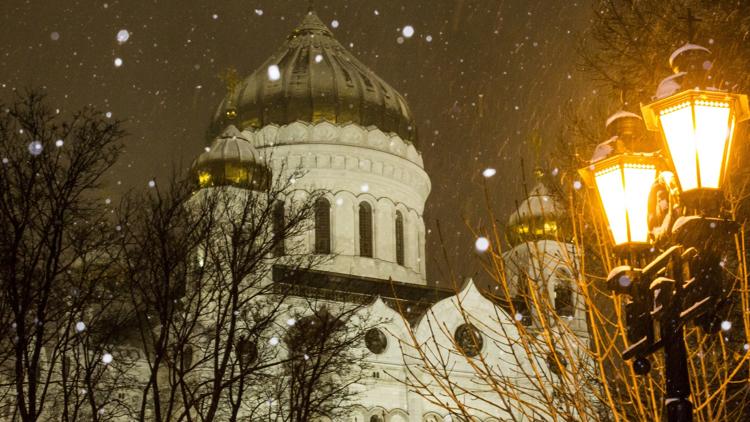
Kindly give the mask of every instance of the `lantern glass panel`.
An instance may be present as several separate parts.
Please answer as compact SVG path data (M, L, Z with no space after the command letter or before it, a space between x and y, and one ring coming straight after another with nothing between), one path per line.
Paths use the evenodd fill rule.
M696 161L696 153L693 130L693 120L691 104L689 101L661 111L660 116L661 123L669 150L682 190L685 191L694 189L698 187L698 181Z
M656 176L656 170L654 166L642 164L625 164L623 171L624 172L626 205L630 229L630 242L647 243L649 234L648 221L648 200L651 189Z
M615 244L617 245L628 242L626 209L625 204L625 197L622 180L622 176L618 165L603 169L595 174L596 185L598 190L609 226L614 238Z
M648 199L650 190L656 175L656 168L652 164L619 162L595 172L595 180L609 226L614 238L615 246L627 243L648 243Z
M728 144L730 108L729 103L723 102L698 100L695 104L695 146L699 163L700 179L700 187L718 189L720 185L720 181L725 151Z

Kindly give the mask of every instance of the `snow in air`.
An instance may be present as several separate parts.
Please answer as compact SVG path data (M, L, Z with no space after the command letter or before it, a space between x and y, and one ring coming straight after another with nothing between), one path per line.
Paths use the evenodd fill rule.
M119 30L116 36L116 40L117 40L119 44L123 44L128 41L128 40L130 36L130 32L126 29L123 29Z
M295 325L296 321L294 318L289 318L286 322L288 326L291 326Z
M258 16L262 16L264 12L263 11L262 9L255 9L254 11Z
M275 346L279 344L279 339L276 337L271 337L269 341L269 344L273 346Z
M410 25L406 25L402 30L403 37L410 38L414 35L414 28Z
M40 155L43 149L42 143L38 141L32 141L28 146L29 153L35 156Z
M427 42L431 42L433 38L432 37L431 35L427 35L425 38Z
M50 35L51 40L55 41L59 40L60 36L61 35L57 32L52 32Z
M339 21L337 20L333 20L331 23L331 27L334 28L338 28L339 24Z
M495 175L496 174L496 170L493 168L486 168L482 173L482 174L485 178L489 178Z
M573 182L573 185L574 189L579 190L582 186L581 182L577 180Z
M490 245L490 244L489 240L485 237L479 237L475 242L475 247L478 252L484 252L488 250Z
M368 192L369 190L369 186L367 183L363 183L360 188L361 192Z
M732 324L731 321L725 320L721 322L721 329L724 331L728 331L732 328Z
M323 59L323 56L321 54L317 54L314 59L316 63L320 63Z
M112 117L112 113L110 112L106 112L105 115L107 118L111 118Z
M115 67L119 67L122 66L123 62L124 61L120 58L118 57L114 59L114 63Z
M154 188L155 186L156 185L154 180L150 180L148 183L148 185L150 188Z
M517 313L516 313L514 317L516 321L520 322L521 321L523 320L523 315L519 312Z
M269 66L267 71L269 79L272 81L276 81L280 79L281 77L280 70L278 66L274 64Z
M57 141L56 139L55 146L59 148L63 146L64 145L64 141L62 139L58 139Z
M86 326L84 322L80 321L78 323L77 321L75 328L78 333L83 332L86 328Z
M109 353L105 353L102 357L102 362L105 364L109 364L112 362L113 358L113 356Z

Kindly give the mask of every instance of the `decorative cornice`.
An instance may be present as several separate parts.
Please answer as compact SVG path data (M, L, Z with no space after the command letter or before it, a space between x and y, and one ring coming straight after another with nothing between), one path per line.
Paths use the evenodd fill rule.
M320 144L347 145L371 149L391 154L407 160L424 169L421 153L410 143L393 133L386 133L373 126L366 128L354 123L339 125L325 121L316 123L297 121L286 125L269 124L257 130L247 129L243 133L253 144L257 148L261 149L284 144Z

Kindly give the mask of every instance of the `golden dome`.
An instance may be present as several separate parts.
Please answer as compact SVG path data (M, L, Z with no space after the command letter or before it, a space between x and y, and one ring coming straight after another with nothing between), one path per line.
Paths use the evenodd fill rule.
M212 129L214 134L229 124L234 124L241 130L262 127L269 124L285 125L299 120L314 123L321 121L342 124L351 122L365 127L374 126L386 133L391 132L416 145L417 137L413 117L403 96L359 61L338 42L314 12L310 11L277 51L254 72L236 85L222 101L213 119Z
M263 190L267 188L271 178L271 172L264 163L263 157L259 155L257 151L235 126L229 125L212 143L210 147L196 159L192 166L193 172L200 188L216 186L229 185L247 188L254 190Z
M518 205L517 209L509 218L507 234L509 242L513 245L526 241L545 239L562 240L566 237L564 233L565 208L558 202L554 195L550 193L542 181L539 181L529 194L528 198Z

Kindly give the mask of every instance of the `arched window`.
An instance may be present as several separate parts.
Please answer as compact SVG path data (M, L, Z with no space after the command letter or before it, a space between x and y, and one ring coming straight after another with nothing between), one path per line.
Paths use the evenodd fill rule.
M395 226L396 257L397 263L400 265L404 265L405 261L404 244L404 227L403 216L400 211L396 211Z
M360 256L367 257L373 257L373 235L372 212L372 208L370 204L366 202L361 202L359 205L359 222Z
M564 281L558 281L555 287L555 310L558 315L564 317L573 317L574 315L573 293L569 283Z
M330 213L330 204L328 200L324 198L319 198L315 204L315 253L322 254L328 254L331 252Z
M574 279L568 268L560 267L555 271L556 275L555 293L554 304L556 313L562 317L574 317L574 303L572 283Z
M285 236L284 232L285 228L285 214L284 201L279 200L274 203L273 210L273 216L272 220L273 228L274 256L283 256L285 253Z

